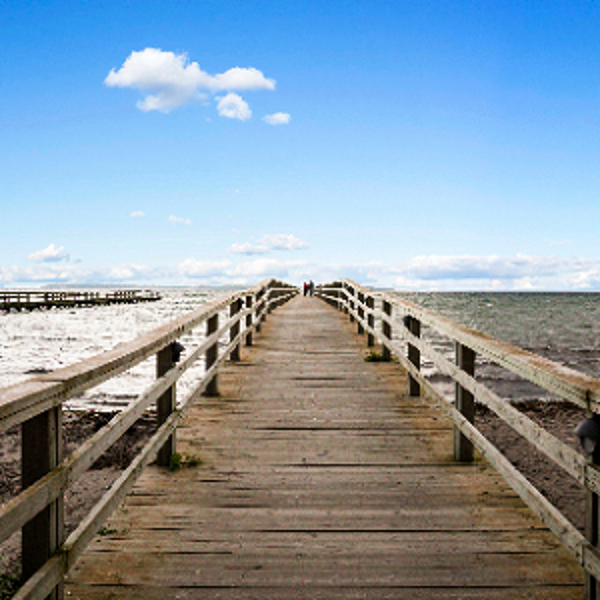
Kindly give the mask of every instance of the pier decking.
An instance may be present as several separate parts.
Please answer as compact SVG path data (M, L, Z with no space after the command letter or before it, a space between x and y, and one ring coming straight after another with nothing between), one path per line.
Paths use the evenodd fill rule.
M125 503L94 540L68 575L66 590L70 598L143 598L147 600L174 598L270 599L365 598L582 598L583 569L485 461L454 462L452 425L422 398L407 396L407 375L397 363L365 363L366 345L340 313L314 298L296 297L270 315L241 362L230 363L219 371L219 398L201 398L191 407L177 433L180 453L202 461L174 472L153 465L145 471Z

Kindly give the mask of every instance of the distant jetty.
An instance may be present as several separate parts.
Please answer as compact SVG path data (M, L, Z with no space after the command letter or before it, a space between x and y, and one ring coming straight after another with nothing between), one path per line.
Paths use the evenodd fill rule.
M160 293L150 290L114 290L105 292L87 291L0 291L0 311L20 310L31 310L56 307L75 307L117 304L130 304L144 302L157 301L161 299Z

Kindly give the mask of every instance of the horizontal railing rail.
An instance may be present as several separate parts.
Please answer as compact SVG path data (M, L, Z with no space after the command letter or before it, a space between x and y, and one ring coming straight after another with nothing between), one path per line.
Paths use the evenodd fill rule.
M373 291L350 280L341 280L317 288L316 295L347 314L352 322L357 322L358 333L366 333L368 345L381 344L383 359L389 359L393 354L409 373L409 395L422 395L437 402L455 425L454 453L457 460L473 461L473 449L477 448L481 453L560 540L586 570L586 590L596 590L596 580L600 578L600 561L598 521L598 495L600 491L600 470L593 457L579 453L544 429L475 378L475 358L478 354L563 399L585 409L591 415L600 413L600 380L578 372L509 344L468 328L392 293ZM586 535L581 533L474 425L475 401L484 405L585 487L587 496ZM421 356L427 357L439 371L455 381L455 398L449 398L433 386L421 370ZM454 342L455 347L455 363L449 360L421 335L422 324Z
M175 451L175 431L187 406L201 395L218 396L218 370L225 360L240 360L240 344L252 345L253 336L270 312L298 293L297 288L274 280L267 280L252 288L228 294L127 343L89 359L0 390L0 433L19 424L22 429L22 492L0 506L0 543L22 529L22 566L24 583L14 598L61 598L63 578L92 538L128 492L145 467L156 458L159 465L168 466ZM61 441L62 406L65 401L126 371L156 354L156 380L127 407L65 459L63 455ZM69 536L64 540L63 508L65 491L154 404L156 408L158 427L143 448L92 510ZM204 373L185 398L176 398L176 382L202 358L205 363ZM205 337L186 358L179 360L182 347L178 340L202 325L206 326Z

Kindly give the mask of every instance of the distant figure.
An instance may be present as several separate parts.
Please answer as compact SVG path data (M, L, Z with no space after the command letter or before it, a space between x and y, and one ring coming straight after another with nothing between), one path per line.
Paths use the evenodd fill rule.
M307 296L309 288L309 284L306 282L304 282L303 286L304 292L304 296Z
M309 291L310 296L312 297L314 294L314 282L311 280L308 285Z

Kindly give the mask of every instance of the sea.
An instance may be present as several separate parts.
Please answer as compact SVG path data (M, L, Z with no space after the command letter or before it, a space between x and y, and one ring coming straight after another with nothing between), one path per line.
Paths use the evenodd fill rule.
M22 382L33 376L72 364L110 349L168 322L228 292L220 288L165 288L158 290L163 298L157 302L91 307L0 313L0 388ZM600 293L513 293L461 292L451 293L395 292L400 296L450 318L462 324L594 377L600 378ZM69 401L69 406L74 409L112 411L124 408L145 389L155 377L155 359L149 359L122 375L106 382ZM476 368L477 378L511 402L552 401L558 399L543 390L478 356ZM423 357L422 370L443 393L451 393L454 385L438 372L431 362ZM422 335L438 350L450 358L454 352L452 343L424 327ZM184 396L203 367L201 360L197 367L178 383L178 393ZM203 327L181 341L190 353L203 339Z

